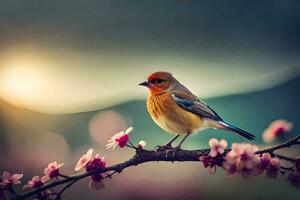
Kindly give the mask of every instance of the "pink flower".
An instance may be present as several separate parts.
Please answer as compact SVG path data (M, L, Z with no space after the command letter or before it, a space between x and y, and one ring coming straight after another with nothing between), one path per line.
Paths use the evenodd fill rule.
M89 187L90 187L95 190L99 190L105 188L105 186L102 180L103 180L103 176L100 174L93 174L91 177L91 182L90 180Z
M269 166L271 158L271 155L268 153L263 153L261 157L261 168L263 169L267 169L268 165Z
M86 154L82 155L82 156L79 160L75 167L75 171L78 171L87 165L90 160L92 159L93 149L89 149Z
M277 158L272 158L270 161L270 163L268 167L266 173L267 171L267 177L270 178L276 178L280 169L280 160Z
M80 158L75 168L76 172L84 167L85 167L86 171L90 171L97 170L104 168L106 166L106 162L104 161L104 157L100 158L98 154L94 157L92 157L93 151L93 149L90 149L89 151Z
M25 190L29 190L34 188L41 187L46 181L46 179L44 179L38 176L34 176L33 178L32 176L32 179L28 181L29 182L25 185L24 185L23 189Z
M210 157L212 156L206 155L204 155L198 158L200 159L198 160L202 161L204 168L208 168L209 169L209 173L212 175L215 174L216 170L216 167L214 162L214 158Z
M230 177L234 177L234 176L238 175L238 171L237 167L235 163L233 163L226 161L228 162L224 162L223 165L223 167L227 172Z
M240 155L240 160L239 167L242 168L252 169L260 163L260 160L259 155L255 154L255 153L258 149L259 148L255 145L247 144L241 144L243 149Z
M98 154L96 156L87 163L85 167L86 167L86 171L91 171L99 169L105 168L106 164L105 160L104 162L104 157L100 158Z
M209 140L210 151L209 155L212 157L216 157L219 154L223 154L227 146L227 141L223 139L221 140L220 141L214 138Z
M23 174L15 174L11 175L9 172L5 171L4 171L1 177L1 180L0 185L7 186L19 184L22 182L20 180L23 176Z
M268 153L263 153L261 157L261 165L260 169L262 170L266 170L267 177L270 178L276 178L280 169L280 160L277 158L272 158L270 154Z
M58 176L59 172L59 168L60 168L64 165L63 163L59 164L58 164L56 160L55 162L49 163L47 167L44 169L44 173L46 177L50 178L50 179L55 177Z
M274 120L264 132L263 135L263 141L267 143L270 143L274 141L277 137L282 135L283 134L288 132L292 129L293 125L293 124L285 120L276 120L275 122Z
M234 176L238 174L239 172L245 178L249 178L254 175L258 175L260 171L258 169L261 162L260 157L254 153L259 149L256 145L247 144L243 143L244 144L238 144L234 143L232 146L232 150L226 154L225 159L223 163L223 168L227 171L230 176Z
M223 168L227 171L229 176L232 177L238 175L238 166L237 168L238 162L238 157L240 156L239 147L235 142L233 145L232 143L232 150L226 154L225 161L223 163Z
M209 154L205 154L201 156L200 155L199 160L202 161L204 168L208 168L209 170L209 172L212 176L216 171L216 167L218 166L222 166L223 160L224 162L223 156L219 154L215 157L211 157Z
M110 140L108 140L108 144L106 146L107 149L111 148L116 149L114 148L118 145L122 148L126 145L129 139L128 133L129 134L133 129L133 127L129 127L125 132L123 131L120 132L112 136Z
M139 141L138 146L138 148L142 148L146 146L146 142L144 140L140 140L142 141Z

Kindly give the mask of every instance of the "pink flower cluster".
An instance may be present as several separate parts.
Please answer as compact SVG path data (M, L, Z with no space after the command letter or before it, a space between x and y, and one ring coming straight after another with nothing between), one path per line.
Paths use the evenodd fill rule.
M227 146L227 142L224 140L211 139L209 142L210 149L210 153L199 158L202 161L205 168L209 167L211 175L215 172L217 166L223 167L227 171L230 176L235 176L241 174L242 177L247 178L261 174L265 170L268 178L276 178L280 169L280 160L277 158L272 158L269 153L265 153L261 155L256 154L256 151L258 151L258 146L250 144L243 143L241 144L233 143L230 151L225 155L225 150Z
M293 124L285 120L283 120L279 119L281 120L276 120L271 123L268 128L264 131L262 136L265 143L269 143L273 142L276 138L280 137L284 137L283 134L288 133L293 128Z
M93 158L92 153L93 155L93 149L89 149L86 154L83 155L79 160L76 166L75 167L75 171L78 171L82 169L83 167L88 172L96 171L101 169L105 168L106 164L106 163L103 156L102 158L97 154ZM102 182L103 178L103 175L100 173L96 172L91 175L91 180L89 184L90 187L97 190L104 188L104 183Z
M280 160L277 158L272 158L270 154L268 153L263 153L261 157L261 163L260 165L261 169L265 170L268 178L276 178L280 169Z
M227 141L225 140L220 140L220 141L214 138L209 140L210 152L208 155L204 155L199 158L203 163L203 165L205 168L209 168L209 170L210 174L214 174L216 170L216 166L222 166L223 159L223 155L227 146Z
M240 174L245 178L251 178L252 176L256 176L260 174L265 170L268 178L275 178L280 170L280 160L277 158L272 158L269 153L265 153L261 156L255 153L258 151L258 146L249 144L241 143L243 144L238 144L234 143L232 146L232 150L225 156L225 160L223 164L223 168L227 171L230 176L234 176Z
M53 162L48 164L48 165L44 170L44 176L40 177L41 176L36 176L32 177L32 179L28 181L26 185L24 185L23 189L26 190L28 190L36 188L43 186L46 182L59 175L59 169L64 165L63 163L59 164L58 165L57 161L55 161ZM49 193L51 191L49 191L45 193L45 195Z
M32 179L28 181L29 182L25 185L24 185L23 189L25 190L29 190L35 188L37 188L43 185L47 180L42 177L38 176L34 176L33 178L32 176Z
M1 180L0 185L4 186L5 187L13 185L20 184L21 182L20 180L23 176L23 174L17 174L17 173L12 175L12 174L6 171L4 171L1 177Z
M248 178L252 176L257 174L259 170L258 166L260 162L260 160L259 155L255 154L255 153L258 149L259 148L255 145L247 144L244 143L240 144L233 143L235 144L232 144L231 151L226 154L224 163L223 164L223 168L227 171L230 176L234 176L240 173L244 178Z

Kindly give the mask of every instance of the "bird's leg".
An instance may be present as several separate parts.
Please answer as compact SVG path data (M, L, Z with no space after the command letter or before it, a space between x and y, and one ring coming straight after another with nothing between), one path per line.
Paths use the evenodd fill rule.
M175 150L177 150L181 149L181 146L183 143L187 138L190 134L191 133L187 133L177 146L176 145Z
M175 157L176 151L181 150L181 146L183 143L187 138L190 134L191 133L187 133L177 146L175 147L170 150L169 151L169 152L173 152L173 160Z
M176 136L172 138L169 142L164 145L166 146L171 146L172 148L172 144L180 135L181 134L177 134Z
M187 133L182 139L179 144L175 147L171 147L173 148L166 151L166 157L167 157L169 152L173 152L173 160L174 160L176 152L176 151L181 150L181 146L182 144L190 134L191 133Z
M168 149L172 149L173 147L172 148L172 143L181 135L179 134L178 134L174 137L168 142L162 146L157 145L157 147L156 145L157 150Z

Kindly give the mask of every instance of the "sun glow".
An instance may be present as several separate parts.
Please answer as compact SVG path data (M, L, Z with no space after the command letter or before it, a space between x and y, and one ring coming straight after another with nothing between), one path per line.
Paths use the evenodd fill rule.
M25 104L29 102L32 102L37 99L39 94L40 88L42 82L38 72L30 63L15 63L4 69L1 75L1 83L0 88L1 96L12 103L16 104L21 105Z

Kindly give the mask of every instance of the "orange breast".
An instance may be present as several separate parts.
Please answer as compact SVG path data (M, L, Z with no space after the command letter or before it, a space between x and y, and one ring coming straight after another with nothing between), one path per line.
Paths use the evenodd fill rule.
M183 109L174 101L171 93L164 93L166 94L156 95L157 96L150 95L147 100L147 109L155 123L167 132L179 134L185 134L194 132L204 127L204 124L202 118L194 114Z

